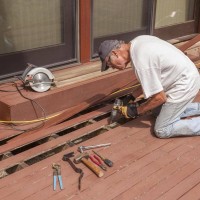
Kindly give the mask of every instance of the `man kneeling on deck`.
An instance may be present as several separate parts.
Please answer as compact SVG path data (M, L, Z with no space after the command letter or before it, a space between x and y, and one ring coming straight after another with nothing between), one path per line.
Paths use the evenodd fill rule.
M133 104L128 104L122 113L128 118L135 117L153 109L159 111L157 117L154 129L156 136L160 138L166 138L180 136L185 136L200 135L200 109L200 103L192 103L200 88L200 78L198 70L191 60L182 52L174 46L165 41L153 36L144 35L137 37L127 44L122 41L114 40L107 40L100 44L99 51L99 55L102 62L101 71L106 71L110 66L114 69L124 70L130 61L131 61L137 78L141 85L145 99L149 99L145 103L138 107Z

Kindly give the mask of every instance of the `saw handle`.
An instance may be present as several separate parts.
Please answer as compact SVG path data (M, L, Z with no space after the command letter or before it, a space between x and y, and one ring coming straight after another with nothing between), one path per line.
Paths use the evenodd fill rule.
M100 168L91 162L87 159L86 158L82 158L81 161L90 169L99 177L101 177L105 174L100 170Z

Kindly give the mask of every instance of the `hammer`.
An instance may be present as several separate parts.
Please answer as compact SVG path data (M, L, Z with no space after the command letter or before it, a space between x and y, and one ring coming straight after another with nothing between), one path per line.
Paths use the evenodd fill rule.
M89 154L86 152L80 154L74 158L74 162L77 164L81 162L83 163L90 169L99 177L102 177L104 174L97 166L88 160Z

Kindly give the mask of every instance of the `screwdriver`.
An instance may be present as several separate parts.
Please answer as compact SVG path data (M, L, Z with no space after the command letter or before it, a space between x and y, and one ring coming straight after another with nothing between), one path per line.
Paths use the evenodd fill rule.
M96 152L94 150L93 152L102 159L107 166L112 167L113 166L113 162L112 161L108 159L103 157Z

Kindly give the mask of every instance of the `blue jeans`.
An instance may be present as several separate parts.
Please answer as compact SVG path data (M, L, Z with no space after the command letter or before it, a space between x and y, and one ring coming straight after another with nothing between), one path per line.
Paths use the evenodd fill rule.
M154 131L157 137L162 138L167 138L181 136L189 136L200 135L200 103L191 103L193 99L187 101L178 103L167 103L163 104L160 108L158 108L153 112L155 112L159 113L155 124ZM184 119L185 117L189 117L190 116L195 116L195 117L187 119L188 118Z

